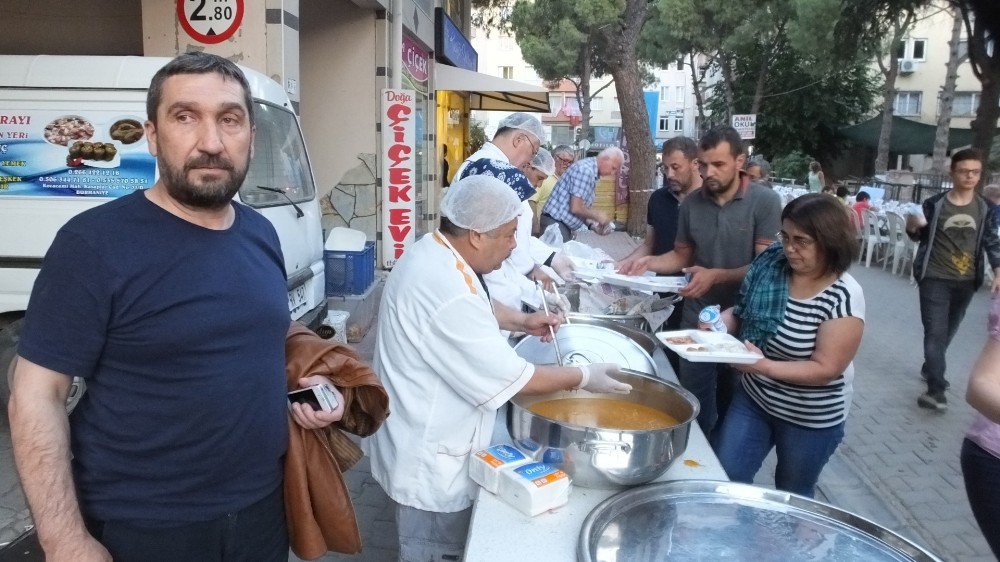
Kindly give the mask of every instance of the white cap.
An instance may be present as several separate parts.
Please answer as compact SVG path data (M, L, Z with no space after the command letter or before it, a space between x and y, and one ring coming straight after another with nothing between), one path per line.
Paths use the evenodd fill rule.
M555 174L555 167L554 158L548 150L540 147L537 153L529 165L545 173L550 176Z
M516 218L521 213L521 201L513 189L508 185L495 177L483 175L476 175L463 178L449 186L441 202L440 213L456 226L482 233L491 231Z
M506 128L514 128L523 130L534 135L541 143L544 136L543 128L541 122L535 117L527 113L521 112L513 113L501 120L498 126L499 129Z

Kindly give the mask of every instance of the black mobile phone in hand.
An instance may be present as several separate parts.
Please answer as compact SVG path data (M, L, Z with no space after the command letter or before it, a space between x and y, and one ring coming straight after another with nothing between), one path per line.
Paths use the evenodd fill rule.
M328 386L321 384L292 391L287 394L290 408L292 403L299 403L308 405L315 411L325 411L330 412L337 408L339 404L335 396Z

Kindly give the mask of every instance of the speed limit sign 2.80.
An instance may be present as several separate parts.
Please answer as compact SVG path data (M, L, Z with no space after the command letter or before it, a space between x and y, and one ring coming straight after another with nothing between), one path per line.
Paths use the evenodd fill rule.
M219 43L231 37L238 29L243 18L244 10L244 0L177 0L177 16L182 26L189 36L202 43L211 44Z

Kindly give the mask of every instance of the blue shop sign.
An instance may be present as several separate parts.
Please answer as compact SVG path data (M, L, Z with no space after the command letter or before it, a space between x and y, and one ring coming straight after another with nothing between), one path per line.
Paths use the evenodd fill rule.
M478 53L461 31L445 12L439 7L435 9L436 20L435 47L436 60L448 64L475 72L478 71Z

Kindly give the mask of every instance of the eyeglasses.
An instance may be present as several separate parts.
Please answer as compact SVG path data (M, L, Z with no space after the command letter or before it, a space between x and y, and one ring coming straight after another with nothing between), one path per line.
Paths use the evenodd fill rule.
M541 143L540 140L537 146L532 142L531 137L525 134L524 138L528 140L529 144L532 148L532 157L536 156L541 147Z
M959 176L963 175L968 176L977 176L981 175L983 169L957 169L953 171L954 174Z
M556 158L562 163L568 166L573 164L575 160L572 158L568 158L568 159L561 156L557 156Z
M786 233L779 231L776 236L783 246L791 246L799 250L803 250L810 247L815 244L816 240L806 237L789 237Z

